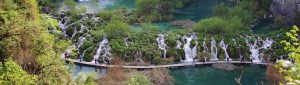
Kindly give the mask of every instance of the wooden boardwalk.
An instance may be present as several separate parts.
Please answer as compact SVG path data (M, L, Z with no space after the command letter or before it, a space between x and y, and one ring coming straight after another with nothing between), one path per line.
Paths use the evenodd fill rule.
M120 66L123 68L138 69L145 69L160 68L164 68L179 67L189 66L198 65L212 64L217 63L227 63L227 62L225 61L213 61L211 62L196 62L192 63L194 62L182 63L175 64L163 65L157 65L141 66ZM94 66L107 68L112 67L121 67L117 65L107 65L103 63L102 62L100 66L100 64L95 64L95 62L88 62L84 61L80 62L79 60L71 59L65 59L65 60L76 63L85 65ZM252 64L263 65L267 65L267 63L253 63L248 61L246 62L235 61L231 61L229 62L228 63L236 64Z

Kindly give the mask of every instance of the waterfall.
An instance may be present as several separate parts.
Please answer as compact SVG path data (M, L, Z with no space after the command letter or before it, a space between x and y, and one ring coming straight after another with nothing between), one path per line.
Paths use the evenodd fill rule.
M59 19L59 24L63 32L63 36L66 37L67 37L66 30L66 28L70 25L67 25L69 21L70 20L66 20L63 24L62 22L63 22L65 18L64 18L60 20Z
M108 56L111 56L109 43L107 39L106 38L102 38L104 39L99 43L99 46L97 50L95 55L94 55L93 59L98 59L100 55L101 52L105 52L104 53L102 56L104 57L102 57L104 61L105 57L109 58L107 59L112 59Z
M175 42L177 43L176 47L177 49L181 49L181 47L182 43L178 40Z
M164 35L162 34L158 34L158 38L157 36L156 40L158 44L159 48L160 49L164 51L164 55L163 56L165 60L166 58L166 51L167 45L165 43Z
M221 43L220 41L219 45L224 51L227 59L228 57L229 59L229 56L227 50L229 43L227 44L224 43L224 38L222 38Z
M204 49L203 48L203 52L208 52L208 47L206 45L206 35L203 40L203 41L202 45Z
M84 31L84 27L85 27L82 23L80 26L80 32L83 32Z
M214 38L212 36L211 38L211 52L212 58L209 60L220 60L217 58L218 52L218 50L216 46L216 42Z
M253 62L260 62L260 59L258 58L259 54L259 49L260 49L257 44L258 44L258 42L256 38L253 44L248 41L253 38L250 36L246 36L245 40L247 45L249 48L251 53L250 58L250 60L251 58Z
M198 43L196 39L197 39L194 33L191 33L193 34L189 37L188 38L185 34L183 37L184 40L185 38L186 42L183 49L184 49L185 53L185 62L192 62L193 60L193 58L195 58L197 54L197 49ZM194 39L196 43L196 45L192 48L190 47L191 43L191 41Z
M235 46L237 44L236 39L233 38L232 40L233 40Z
M81 36L80 36L77 43L77 51L79 49L82 44L83 44L86 39L85 37Z
M127 48L129 46L128 43L128 37L127 37L125 39L124 37L124 41Z
M251 58L253 62L261 62L261 59L259 57L259 51L260 49L264 49L268 50L266 49L271 49L272 45L274 41L274 40L270 38L266 38L266 40L264 40L260 37L257 37L257 39L253 38L250 36L246 35L245 42L246 40L247 45L249 48L251 53L250 58ZM250 43L249 41L250 39L254 39L254 43ZM259 47L258 45L259 44L263 47Z
M87 49L83 51L82 57L84 57L85 53L87 50Z
M262 40L262 48L267 49L271 49L272 45L274 41L272 38L266 38L266 40ZM261 39L261 38L260 37L260 39Z
M75 36L77 33L77 29L78 28L74 27L74 31L72 35L70 40L72 40Z

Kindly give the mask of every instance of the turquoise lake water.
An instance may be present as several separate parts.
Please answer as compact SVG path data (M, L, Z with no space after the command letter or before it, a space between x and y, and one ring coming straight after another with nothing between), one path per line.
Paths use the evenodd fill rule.
M171 69L171 73L172 75L175 79L175 85L237 85L237 83L234 79L239 77L241 73L241 69L233 71L228 72L228 71L219 70L211 67L212 66L206 66L202 65L202 66L191 67L177 68ZM266 75L265 77L266 68L265 66L251 65L249 66L243 66L244 70L244 72L242 76L242 80L241 81L242 85L261 85L261 81L262 82L266 85Z

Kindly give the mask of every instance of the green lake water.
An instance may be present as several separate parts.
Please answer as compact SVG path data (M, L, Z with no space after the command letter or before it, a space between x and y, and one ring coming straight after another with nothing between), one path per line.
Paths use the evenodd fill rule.
M241 73L241 68L240 70L230 71L231 72L216 69L210 66L203 66L190 67L178 68L171 69L171 73L172 75L175 79L175 85L237 85L237 83L234 79L239 77ZM244 70L244 72L242 76L242 80L241 81L242 85L261 85L261 81L265 83L263 84L266 85L266 75L265 77L266 68L265 66L251 65L249 66L243 66Z

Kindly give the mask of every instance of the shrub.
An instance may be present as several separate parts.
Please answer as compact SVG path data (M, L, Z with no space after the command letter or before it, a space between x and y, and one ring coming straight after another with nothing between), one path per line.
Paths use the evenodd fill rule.
M94 61L93 56L93 55L89 53L86 53L83 58L84 61L91 62L93 59Z
M153 68L155 69L148 70L144 72L146 75L154 85L174 85L174 79L170 74L170 70L166 68Z
M137 71L134 71L132 74L134 75L129 79L131 80L127 80L128 84L129 85L152 85L150 81L147 77L146 75L141 72Z

